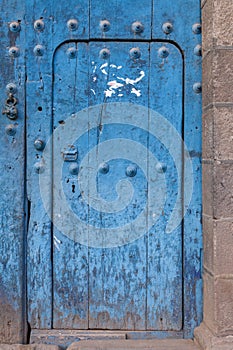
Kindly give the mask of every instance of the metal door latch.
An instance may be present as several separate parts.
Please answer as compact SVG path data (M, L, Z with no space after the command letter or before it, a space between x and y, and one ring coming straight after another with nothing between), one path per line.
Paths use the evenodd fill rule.
M2 110L2 114L6 114L6 115L9 119L13 120L17 119L18 115L18 111L16 106L17 104L17 100L13 95L12 93L9 93L8 97L5 102L5 107L3 111Z

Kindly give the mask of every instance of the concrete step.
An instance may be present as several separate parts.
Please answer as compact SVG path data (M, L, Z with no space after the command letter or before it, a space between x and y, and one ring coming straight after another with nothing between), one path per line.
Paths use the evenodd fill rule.
M89 340L76 342L71 344L68 348L68 350L126 350L130 349L134 350L195 350L199 350L192 340L185 340L181 339L179 340L171 339L163 340L157 339L155 340L95 340L97 341Z

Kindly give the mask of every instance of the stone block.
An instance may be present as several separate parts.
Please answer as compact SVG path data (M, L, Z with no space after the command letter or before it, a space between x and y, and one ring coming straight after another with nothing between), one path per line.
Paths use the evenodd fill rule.
M233 275L219 275L215 277L210 275L209 273L205 272L203 277L204 287L203 289L204 293L204 321L213 334L217 336L225 336L233 334L233 326L232 322L233 316Z
M214 107L211 114L213 119L213 124L214 124L213 128L214 150L214 157L217 159L233 160L233 107ZM211 148L210 143L205 147ZM208 127L211 128L211 122L209 122ZM211 137L207 135L206 137ZM209 149L209 153L211 152ZM205 141L208 142L208 140Z
M202 178L203 204L203 213L209 216L213 217L213 190L213 179L214 181L213 172L213 161L205 162L203 160L202 169Z
M192 340L176 339L170 339L166 340L162 339L158 340L157 338L153 340L115 340L110 341L106 340L100 341L102 340L94 341L82 341L74 343L69 346L67 350L111 350L109 349L116 350L125 350L129 349L134 350L138 349L139 350L144 350L148 349L153 350L198 350L198 347L194 344Z
M214 9L212 0L202 0L202 30L203 46L202 44L203 55L214 46L213 39L214 38L213 33L213 19Z
M203 173L203 213L216 219L227 218L231 218L233 213L233 166L232 162L216 161L203 161L202 167Z
M233 12L233 4L232 0L210 0L213 1L213 11L214 9L213 22L214 26L213 27L213 34L214 40L216 45L220 46L232 46L233 44L232 16Z
M213 175L214 176L213 183L213 214L215 219L222 218L231 218L233 215L233 166L232 162L228 163L218 161L214 163L214 168Z
M214 112L213 108L211 108L204 111L203 110L202 125L202 131L203 129L202 136L202 153L203 159L213 159L214 155Z
M215 275L221 275L225 274L229 275L233 275L233 263L232 259L233 245L233 219L215 220L210 217L203 215L203 234L204 256L204 267L211 271Z
M202 0L202 12L203 34L203 48L204 52L209 50L214 47L219 46L233 46L232 16L233 10L233 4L232 0Z
M203 259L203 264L208 270L213 271L214 253L214 237L213 222L213 218L205 215L203 215L203 246L204 250Z
M195 342L201 349L206 350L232 350L233 348L233 336L228 336L218 337L213 335L213 334L205 324L204 321L200 326L195 329L194 334L195 338Z
M233 78L233 72L232 68L233 62L233 49L214 49L206 54L203 58L203 108L213 103L233 103L233 92L232 88Z

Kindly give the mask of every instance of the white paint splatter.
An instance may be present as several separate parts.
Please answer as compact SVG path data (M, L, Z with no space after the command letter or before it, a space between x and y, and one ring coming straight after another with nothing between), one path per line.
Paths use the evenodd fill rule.
M141 96L141 90L138 90L134 88L132 88L131 93L135 94L138 98L139 97Z
M119 70L120 69L122 69L122 66L118 66L114 64L111 64L110 66L111 68L115 68Z
M138 78L134 79L127 78L117 77L117 79L124 81L126 81L124 82L128 85L129 84L134 85L136 84L143 79L144 76L145 78L145 73L144 71L140 71L140 76Z
M95 95L96 95L96 91L95 93L94 89L91 89L92 93Z
M104 91L106 97L112 97L113 94L115 94L115 91L113 90L108 89Z
M108 67L108 63L103 63L105 64L102 64L100 68L101 70L106 67Z
M108 84L107 85L112 87L109 89L117 89L124 86L124 84L120 83L119 83L115 80L113 81L108 82Z
M107 71L104 69L101 70L103 74L108 75Z
M59 250L57 251L60 251L60 247L58 246L62 243L61 242L54 234L54 243L55 247Z
M93 78L93 82L96 82L97 81L97 77L95 75Z

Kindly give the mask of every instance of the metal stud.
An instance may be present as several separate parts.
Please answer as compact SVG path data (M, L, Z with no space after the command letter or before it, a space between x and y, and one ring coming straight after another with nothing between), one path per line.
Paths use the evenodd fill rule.
M36 45L33 50L35 56L43 56L44 52L44 47L41 45Z
M34 141L34 146L36 150L42 151L44 148L45 144L42 140L38 139Z
M144 27L141 22L137 21L133 23L131 27L132 31L136 34L139 34L143 32L144 31Z
M77 52L76 48L74 47L69 48L66 52L67 56L71 59L72 59L76 58Z
M195 83L193 86L193 90L196 94L200 94L202 91L202 84L199 82Z
M20 51L18 47L13 46L13 48L12 46L9 50L9 55L14 58L19 57L20 53Z
M100 164L99 169L98 169L100 173L105 174L107 174L109 171L109 167L108 163L104 162Z
M163 32L168 35L169 34L173 31L173 27L172 23L168 22L167 22L163 24L162 27Z
M164 58L168 57L169 53L169 51L167 47L163 46L158 50L158 53L159 57Z
M74 31L77 30L78 26L78 21L75 19L70 19L69 21L68 19L67 26L70 31Z
M15 33L20 31L21 27L20 28L20 23L15 21L13 22L11 22L9 26L9 28L11 32L15 32Z
M103 59L108 59L110 56L110 51L106 48L102 49L99 53L99 57Z
M130 57L133 59L137 59L140 58L141 54L140 49L138 48L132 48L129 53L130 53Z
M37 174L39 174L43 173L45 169L44 168L44 164L41 160L40 162L36 162L34 165L34 169Z
M12 136L14 136L16 133L16 125L12 124L10 124L6 126L5 130L7 134L7 135Z
M201 24L200 23L196 23L192 26L192 30L194 34L201 34L202 30Z
M130 165L126 168L126 172L125 172L128 177L134 177L137 173L137 166L135 165Z
M104 20L100 21L100 27L103 32L106 32L110 30L110 22L107 20Z
M37 20L34 22L34 29L38 31L43 31L45 26L44 21L41 19Z
M13 83L9 83L8 85L7 83L6 89L7 93L12 94L16 94L17 92L17 88L15 84Z
M197 56L202 56L202 46L199 44L195 46L197 47L194 48L194 54Z
M158 173L162 173L166 172L167 168L166 164L162 163L161 164L160 162L156 164L156 170Z
M75 175L77 175L79 171L79 169L78 164L74 162L75 163L71 163L69 167L69 170L70 174Z

